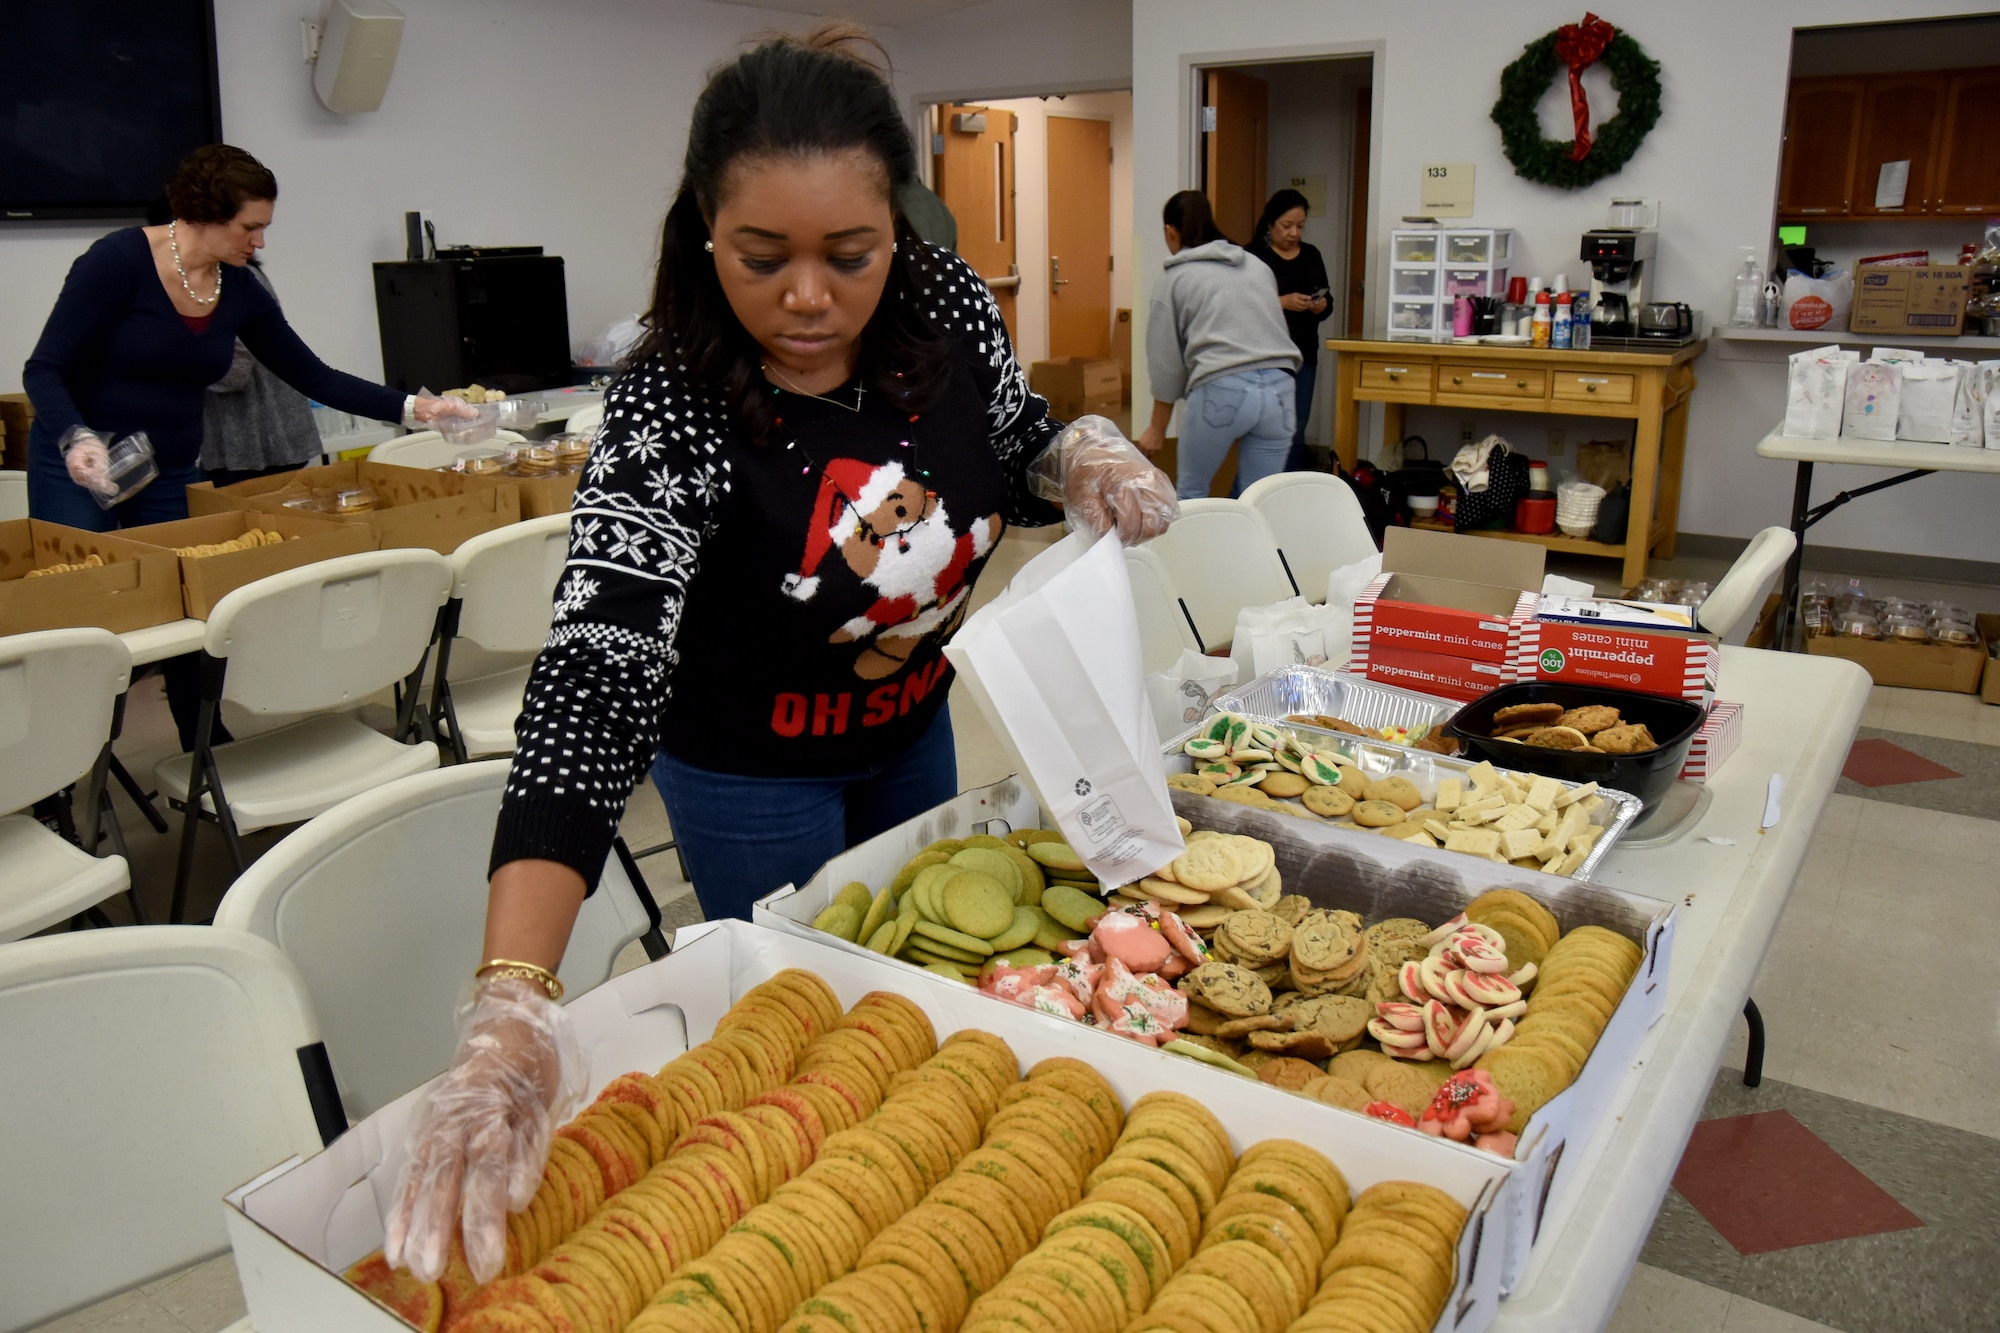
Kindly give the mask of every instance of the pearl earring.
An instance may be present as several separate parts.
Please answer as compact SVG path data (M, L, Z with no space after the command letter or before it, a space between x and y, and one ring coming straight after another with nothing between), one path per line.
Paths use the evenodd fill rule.
M714 248L712 240L705 241L704 246L705 251L713 254Z

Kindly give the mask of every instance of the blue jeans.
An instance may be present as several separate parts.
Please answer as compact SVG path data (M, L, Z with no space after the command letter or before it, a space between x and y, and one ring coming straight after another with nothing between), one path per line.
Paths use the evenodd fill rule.
M1296 373L1296 421L1291 448L1288 454L1285 467L1286 471L1304 470L1306 463L1305 437L1315 392L1318 368L1316 358L1308 355Z
M1284 469L1296 424L1296 403L1293 373L1276 367L1226 374L1205 381L1188 394L1177 445L1177 495L1182 499L1205 497L1232 443L1238 442L1237 482L1243 487Z
M947 705L923 735L907 749L870 768L833 777L805 778L747 776L706 771L661 750L650 769L705 918L750 918L753 903L787 883L803 885L828 859L957 795L955 743Z

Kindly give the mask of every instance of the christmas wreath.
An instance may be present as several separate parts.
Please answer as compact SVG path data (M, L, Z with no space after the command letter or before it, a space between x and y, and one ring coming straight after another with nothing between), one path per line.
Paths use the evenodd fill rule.
M1533 42L1502 72L1501 95L1490 116L1501 130L1505 154L1520 177L1559 188L1580 189L1624 168L1661 115L1660 67L1633 39L1591 13L1580 24L1567 24ZM1552 79L1567 69L1576 135L1570 142L1551 140L1542 135L1536 107ZM1580 78L1583 69L1601 59L1619 97L1618 113L1591 132L1589 109Z

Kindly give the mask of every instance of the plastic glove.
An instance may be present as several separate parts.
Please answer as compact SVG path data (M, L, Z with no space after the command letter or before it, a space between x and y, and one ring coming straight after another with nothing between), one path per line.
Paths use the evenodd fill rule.
M72 427L65 435L60 444L66 468L72 480L86 489L105 496L115 495L120 488L110 475L110 460L108 447L101 438L81 427Z
M1124 545L1133 545L1159 535L1180 515L1172 481L1138 451L1109 419L1093 415L1078 418L1031 464L1031 489L1038 497L1063 505L1070 516L1097 537L1115 529Z
M474 1276L483 1284L499 1274L505 1258L507 1213L527 1208L540 1184L553 1131L580 1102L586 1086L587 1067L566 1014L532 983L511 977L480 982L461 1017L459 1045L451 1067L428 1094L416 1117L410 1147L387 1224L385 1256L392 1266L406 1266L420 1281L437 1281L446 1266L454 1226L462 1221L465 1255Z
M420 423L429 424L436 422L441 418L474 418L479 414L474 406L460 399L419 395L413 407L413 414Z

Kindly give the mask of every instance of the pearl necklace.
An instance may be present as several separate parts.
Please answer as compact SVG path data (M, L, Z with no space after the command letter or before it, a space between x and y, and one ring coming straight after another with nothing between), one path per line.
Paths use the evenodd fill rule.
M193 293L177 244L177 219L169 223L169 241L173 263L182 286L189 299L199 306L211 306L219 299L222 283L221 264L215 265L215 291L205 299Z

